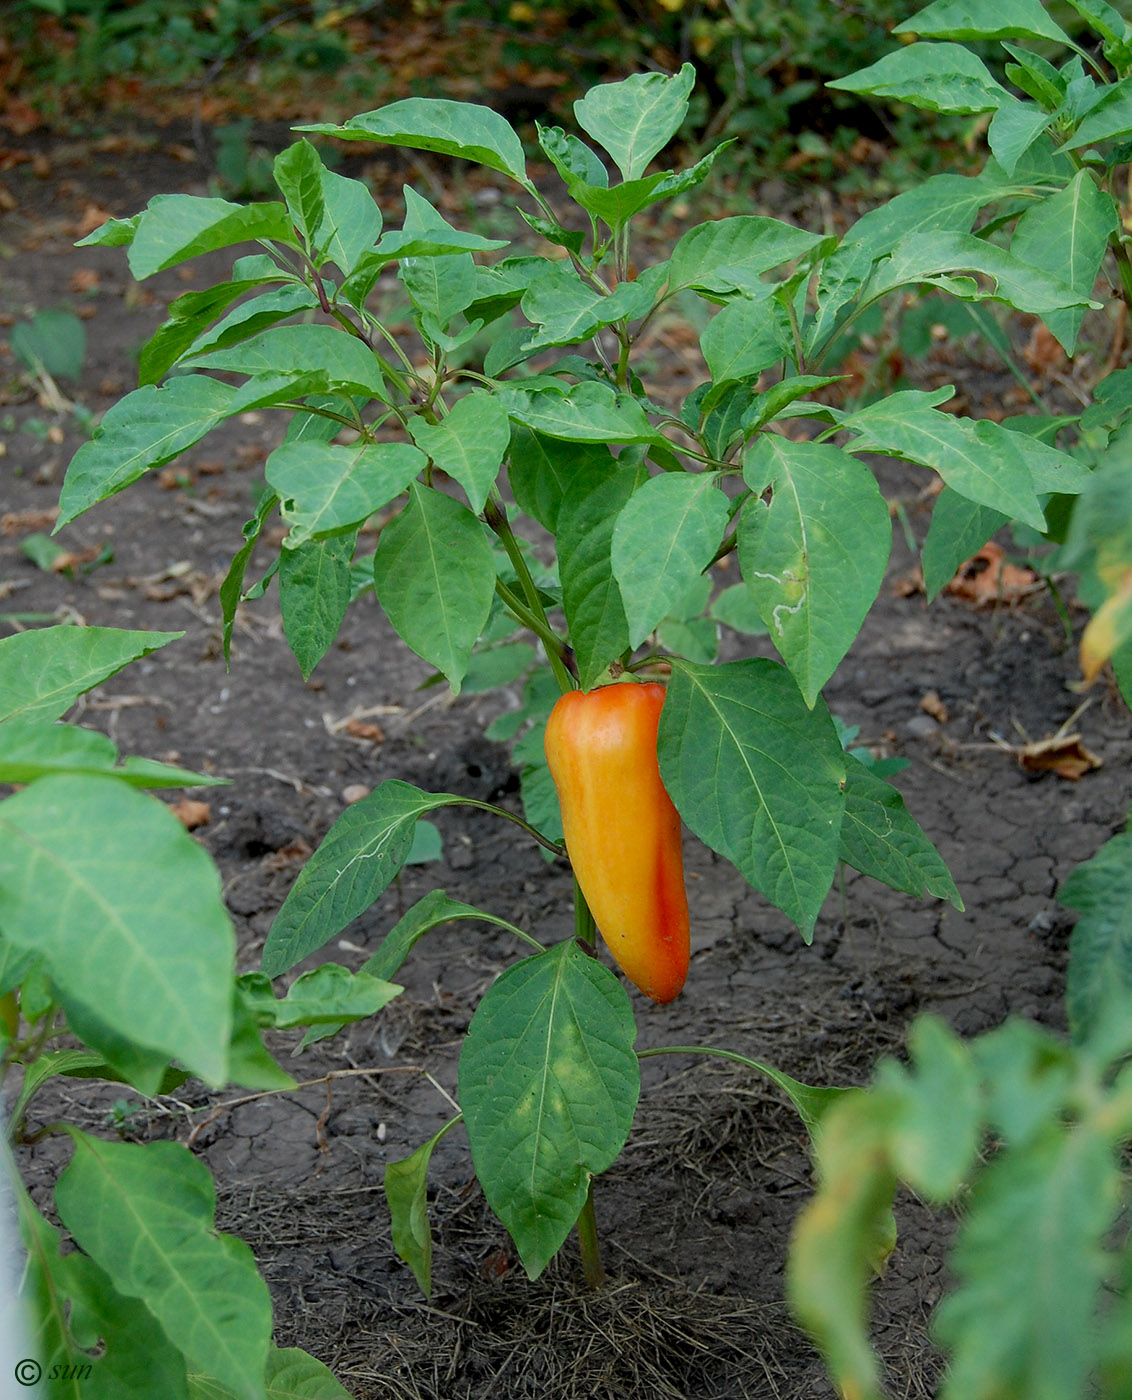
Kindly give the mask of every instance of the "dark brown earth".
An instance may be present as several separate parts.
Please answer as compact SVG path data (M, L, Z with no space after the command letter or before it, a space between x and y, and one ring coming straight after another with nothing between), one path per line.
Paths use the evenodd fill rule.
M612 1282L595 1296L580 1289L574 1244L531 1285L476 1186L461 1132L445 1137L432 1159L435 1295L427 1305L393 1252L381 1181L385 1162L404 1157L451 1116L460 1041L480 994L520 950L505 934L459 928L430 934L403 971L406 992L379 1016L291 1061L292 1036L272 1046L307 1087L287 1096L204 1095L137 1103L125 1131L188 1140L216 1174L221 1224L249 1242L274 1293L279 1344L303 1346L329 1364L358 1400L541 1397L826 1400L833 1388L783 1306L783 1271L790 1225L812 1190L804 1133L777 1091L744 1071L686 1057L645 1061L646 1090L625 1155L597 1184L597 1216ZM1077 660L1049 598L1040 591L1014 607L977 611L951 597L933 604L899 586L917 562L898 526L889 578L859 640L826 692L831 707L873 747L912 760L896 784L950 866L968 908L915 901L853 874L827 901L812 947L727 865L688 838L694 957L685 994L665 1009L635 998L642 1046L704 1042L763 1059L813 1084L860 1084L882 1053L899 1053L910 1019L930 1009L970 1036L1015 1013L1061 1028L1068 917L1055 900L1060 881L1122 825L1128 809L1129 712L1101 684L1085 698L1073 691ZM232 786L207 793L212 819L196 833L218 862L240 939L240 970L254 969L268 928L303 860L343 809L345 789L395 776L425 787L515 804L517 780L506 749L483 738L486 723L518 700L511 692L450 700L446 688L419 689L430 669L402 647L369 597L352 610L337 644L305 685L283 638L275 594L240 611L229 674L222 661L217 587L250 513L261 462L284 426L266 413L213 434L177 464L80 518L58 537L76 555L109 545L113 559L75 578L39 571L20 549L29 532L48 529L65 465L81 440L73 416L44 405L10 356L0 360L0 604L3 632L48 618L186 632L183 639L105 683L73 717L109 732L122 749L229 776ZM134 357L172 297L226 267L221 261L134 286L121 251L71 247L89 207L127 215L159 191L203 188L190 143L118 133L108 142L39 140L38 156L2 175L13 206L0 222L0 311L6 320L61 306L85 312L90 346L80 383L60 387L98 415L134 384ZM442 810L443 860L407 872L325 955L356 968L402 911L434 885L554 940L571 932L569 874L486 813ZM899 1244L876 1294L875 1334L898 1397L930 1394L939 1368L926 1329L944 1283L949 1222L906 1198L898 1203ZM1074 727L1105 765L1077 782L1026 773L1002 746L1050 737L1088 699ZM920 476L885 464L881 484L921 541L929 519ZM103 1132L110 1100L74 1087L42 1112ZM43 1200L61 1158L53 1139L22 1150L23 1168ZM979 366L949 366L975 403L997 390ZM342 725L350 716L381 726L384 742L352 736ZM728 655L759 654L765 644L731 636ZM919 706L930 691L944 703L946 723Z

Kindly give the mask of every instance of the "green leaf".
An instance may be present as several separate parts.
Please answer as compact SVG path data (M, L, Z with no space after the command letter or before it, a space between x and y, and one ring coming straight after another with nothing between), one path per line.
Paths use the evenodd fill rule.
M877 1400L882 1396L877 1358L870 1346L867 1329L867 1287L872 1273L881 1271L895 1243L895 1223L891 1212L896 1178L887 1156L888 1128L895 1109L892 1095L853 1090L844 1095L823 1118L817 1144L818 1192L796 1220L787 1266L786 1289L791 1311L821 1349L829 1372L841 1395Z
M862 435L848 446L851 451L880 451L934 468L949 486L971 500L1044 531L1046 518L1037 500L1025 456L1026 440L993 423L959 418L938 411L933 405L952 396L950 388L930 394L913 391L898 392L844 419L841 426Z
M381 233L382 219L380 208L367 186L361 182L322 168L320 176L324 216L313 232L313 242L321 258L334 263L346 277L350 274L364 253L371 249Z
M1127 32L1126 22L1118 11L1103 0L1068 0L1074 10L1084 17L1095 31L1108 41L1113 42L1121 40Z
M232 1004L233 1008L231 1036L229 1050L229 1078L231 1083L253 1092L286 1092L297 1087L297 1081L282 1070L264 1044L258 1020L234 984Z
M557 543L564 609L583 690L592 687L613 660L630 647L629 630L620 588L612 569L611 552L616 523L626 503L647 478L644 467L623 466L605 452L599 459L578 461L557 517Z
M745 581L774 642L810 706L852 644L883 580L891 543L891 522L886 504L869 469L838 448L823 444L797 443L775 434L762 434L744 463L744 478L755 494L743 508L739 526L739 559ZM772 501L765 505L759 496L773 485Z
M237 983L240 994L260 1025L280 1029L360 1020L374 1014L404 989L363 970L353 973L338 964L328 963L302 974L288 989L284 999L276 999L270 979L262 973L242 974Z
M60 1254L61 1234L40 1215L22 1191L18 1199L22 1237L29 1254L20 1291L28 1313L27 1346L51 1382L51 1400L149 1400L157 1392L166 1400L187 1400L184 1356L167 1338L149 1310L137 1300L123 1296L95 1261L75 1250Z
M280 498L282 517L290 526L286 547L293 550L309 541L340 535L356 530L373 514L402 493L426 465L424 454L412 445L401 442L366 443L364 439L347 446L309 441L285 442L267 457L265 476Z
M234 934L221 897L219 875L208 856L164 805L111 778L82 775L47 777L7 799L0 809L0 924L11 943L40 954L69 1014L74 1006L127 1031L130 1040L148 1051L175 1058L208 1083L219 1086L225 1079ZM88 1041L120 1068L116 1045Z
M595 382L584 382L570 389L568 393L531 391L509 385L499 390L497 396L504 405L512 420L548 437L576 442L623 443L664 441L658 431L652 427L639 403L629 395L619 394L611 385Z
M278 154L273 163L273 174L275 181L286 200L290 217L305 245L310 249L314 232L326 217L321 178L324 167L314 147L307 140L300 140Z
M537 1278L563 1243L586 1200L590 1179L611 1165L627 1140L639 1092L639 1066L633 1050L636 1027L628 997L615 975L571 939L506 970L482 997L464 1040L459 1067L459 1092L476 1172L488 1202L511 1235L529 1277Z
M1031 1145L1000 1154L976 1182L949 1266L960 1281L957 1289L943 1300L936 1314L936 1332L952 1354L942 1394L948 1400L974 1400L994 1394L1026 1396L1028 1400L1060 1400L1085 1393L1092 1355L1093 1314L1105 1272L1102 1245L1118 1206L1119 1175L1108 1142L1083 1125L1064 1130L1051 1121Z
M892 32L896 34L913 33L922 37L964 41L1017 38L1048 39L1068 45L1070 37L1047 15L1041 0L935 0L910 19L896 25Z
M317 296L311 289L303 285L290 284L261 294L240 303L208 329L208 317L188 346L179 346L178 357L182 351L188 357L214 350L225 349L246 340L297 313L315 309L319 304ZM279 373L303 373L302 369L282 368Z
M411 649L444 673L454 693L458 693L474 644L486 625L495 593L495 559L483 524L461 503L435 490L412 484L408 505L383 528L374 559L374 579L378 598L396 632Z
M51 721L63 715L79 696L114 675L130 662L139 659L184 636L184 632L131 631L111 628L59 626L25 631L0 640L0 721L19 720Z
M281 1348L272 1347L269 1351L265 1375L266 1385L266 1400L352 1400L351 1396L339 1383L325 1364L298 1348ZM197 1374L189 1374L189 1400L240 1400L233 1391L213 1378Z
M249 1400L263 1400L265 1368L271 1333L271 1300L248 1246L233 1236L215 1233L215 1190L209 1170L178 1143L156 1142L143 1145L100 1141L70 1128L75 1153L56 1184L55 1198L61 1219L82 1249L108 1274L119 1293L141 1300L189 1362Z
M888 259L879 262L861 295L869 301L903 286L919 283L938 286L967 301L1000 300L1018 310L1040 315L1082 305L1095 306L1090 293L1076 292L1067 282L976 236L955 232L916 234L899 242ZM985 275L993 285L985 290L970 276L973 272Z
M942 1020L929 1015L917 1018L908 1035L912 1072L894 1060L883 1061L875 1077L876 1092L892 1096L893 1107L889 1128L888 1155L900 1178L931 1201L949 1202L962 1187L975 1162L980 1143L982 1112L979 1076L970 1047L957 1037Z
M590 338L600 329L619 321L640 319L652 308L656 290L665 278L663 264L648 268L637 280L621 282L612 292L601 292L582 281L570 263L547 263L532 279L521 301L523 314L540 330L527 344L528 352L544 346L573 344Z
M761 279L763 274L806 253L820 241L820 236L771 218L758 216L736 216L699 224L683 235L673 249L668 269L668 289L670 293L685 288L722 295L736 291L757 295L767 288Z
M280 603L284 634L306 680L335 640L351 599L351 563L355 542L353 533L308 542L296 549L287 549L282 552L279 571Z
M112 775L134 786L147 788L215 786L225 783L225 779L195 773L151 760L128 758L119 767L117 749L111 740L100 732L44 720L9 719L0 725L0 782L24 784L49 775L68 772Z
M753 378L785 357L793 345L789 315L781 304L765 295L757 299L741 296L728 303L710 321L700 338L702 353L715 385Z
M243 596L243 585L247 567L269 518L278 503L278 497L273 490L265 489L254 517L243 526L244 542L233 557L227 573L218 590L218 597L221 604L223 630L222 635L224 656L226 665L230 663L230 648L236 613Z
M574 103L574 114L580 126L610 154L625 180L635 180L642 174L652 159L673 137L686 115L689 97L695 82L695 68L686 62L678 74L670 77L659 73L635 74L620 82L598 85Z
M291 326L276 326L226 349L210 351L191 357L190 367L215 369L250 375L292 372L296 366L314 366L325 372L329 382L338 393L355 394L385 400L385 385L375 354L362 340L334 326L310 324ZM175 380L166 393L183 380Z
M470 920L486 923L507 930L528 941L529 937L507 921L468 904L450 899L443 890L434 889L410 908L384 938L379 948L363 965L361 970L377 978L387 979L395 975L422 936L443 924L459 920Z
M76 242L75 247L97 246L112 247L129 245L134 238L138 224L142 217L141 213L123 219L111 218L92 232Z
M30 322L18 322L9 334L10 351L34 374L47 373L52 376L77 380L81 372L86 350L86 336L83 322L70 312L49 310L36 313Z
M1019 162L1034 143L1049 127L1055 118L1054 113L1028 103L1016 102L1012 100L1003 103L994 114L988 130L988 142L995 157L1007 175L1013 176Z
M686 663L674 664L659 727L658 750L662 780L686 824L704 843L734 863L746 879L800 926L807 943L836 870L844 802L845 757L828 712L821 700L810 710L787 671L772 660L750 659L706 667Z
M567 442L515 425L512 429L511 446L508 475L513 494L521 510L557 535L559 511L562 501L576 474L584 471L593 463L610 463L611 455L604 443Z
M718 622L745 635L766 635L768 630L745 583L739 583L722 590L711 603L710 615Z
M273 923L263 951L261 970L268 978L276 977L322 946L378 900L402 866L411 848L417 818L439 807L461 801L452 795L425 793L399 780L386 780L367 797L345 809L301 871Z
M384 1176L384 1191L391 1215L393 1244L399 1258L408 1263L422 1292L431 1300L432 1290L431 1279L432 1239L427 1207L427 1175L432 1153L438 1142L460 1118L456 1117L447 1123L408 1158L387 1163Z
M1090 298L1111 236L1119 227L1119 218L1112 196L1100 189L1090 171L1083 168L1064 189L1029 207L1017 221L1010 252L1023 261L1067 282L1084 301ZM1048 313L1042 318L1069 355L1073 355L1085 310L1084 305L1069 310Z
M935 176L860 218L847 232L838 247L823 264L817 290L818 309L805 341L810 357L827 346L850 311L876 260L888 256L899 241L918 233L969 232L981 207L997 198L1024 191L1005 186L985 172L973 178L947 174Z
M236 389L209 377L195 374L178 377L163 389L148 385L123 397L105 413L92 439L81 446L69 464L61 492L56 531L98 502L112 496L140 478L148 470L164 465L197 442L228 415L228 408Z
M343 126L326 123L302 126L295 129L331 135L344 140L372 140L415 149L429 150L472 161L510 176L528 189L533 188L526 175L522 143L509 123L492 109L480 105L444 99L409 98L354 117Z
M1132 132L1132 77L1125 77L1107 89L1079 123L1075 132L1065 144L1065 149L1073 150L1118 138L1127 138Z
M951 580L960 565L975 554L1009 520L1006 515L971 500L952 488L946 486L936 499L929 528L922 549L921 558L926 596L930 603Z
M875 63L849 76L831 81L826 85L834 89L906 102L913 106L935 112L971 114L995 110L1009 95L975 54L956 43L914 43L885 56Z
M1114 1001L1132 999L1132 831L1113 836L1091 860L1077 867L1064 882L1057 896L1060 903L1081 913L1071 937L1066 999L1070 1027L1075 1041L1086 1042Z
M241 205L218 199L179 194L155 197L140 215L127 257L132 276L141 280L201 254L257 239L270 240L294 247L294 236L288 211L282 203L269 202Z
M628 624L630 645L635 648L653 631L710 563L723 536L728 520L728 499L713 474L666 473L646 480L624 505L613 528L610 558Z
M961 911L965 907L943 860L907 810L900 792L885 780L874 775L865 764L848 754L846 760L845 812L840 835L840 858L853 868L892 887L921 899L929 895L946 899Z
M409 430L417 447L463 487L473 511L481 512L496 478L510 443L510 426L505 409L487 392L474 390L454 404L450 413L433 426L417 415L409 419Z

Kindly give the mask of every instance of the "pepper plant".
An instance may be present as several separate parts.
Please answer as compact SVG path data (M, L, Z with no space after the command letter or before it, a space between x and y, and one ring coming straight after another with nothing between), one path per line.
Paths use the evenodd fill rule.
M570 825L590 804L625 798L572 739L566 779L547 768L542 731L559 694L665 682L655 741L657 774L686 827L793 920L809 942L840 862L910 893L960 901L951 877L894 788L843 745L821 693L869 613L887 565L892 523L868 459L897 456L943 479L923 559L932 591L1006 518L1046 536L1096 480L1091 462L1058 444L1083 428L1072 418L977 421L943 411L952 390L902 391L849 412L828 404L840 339L871 304L927 289L1036 316L1072 352L1101 267L1129 265L1112 190L1113 144L1132 133L1132 109L1072 61L1062 85L1050 78L1032 120L992 123L992 159L978 176L939 175L862 218L839 240L755 214L702 222L676 239L666 260L646 266L635 238L643 211L702 185L719 151L682 170L651 169L684 119L694 80L691 68L596 87L574 105L579 133L539 126L536 143L551 177L534 179L520 137L499 114L476 104L413 98L308 134L426 150L486 167L513 190L521 250L455 227L411 186L393 228L364 185L330 169L305 137L275 160L279 199L248 205L184 195L161 196L133 218L113 219L83 242L122 246L138 280L224 247L240 252L223 283L179 297L140 357L141 386L114 406L72 462L61 494L60 527L196 444L218 423L251 409L279 411L287 425L220 593L226 650L241 600L277 586L286 636L306 677L331 645L349 605L371 588L397 634L457 692L472 673L523 682L524 704L488 732L516 742L524 812L492 808L555 857L577 845L576 936L554 944L434 890L398 920L360 973L385 986L428 930L460 919L501 924L532 952L503 970L475 1012L460 1059L459 1100L478 1180L534 1278L577 1224L587 1277L601 1279L591 1187L624 1146L638 1098L640 1057L688 1046L635 1051L634 1005L615 972L592 952L596 931L583 892L600 908L635 903ZM407 859L418 819L463 799L389 779L342 814L296 880L267 938L257 996L373 906ZM698 302L708 316L700 340L706 378L682 399L673 384L645 385L639 363L641 341L656 316ZM427 1291L432 1260L425 1191L434 1138L385 1174L396 1245ZM926 105L969 102L984 89L958 61L918 69ZM815 1131L838 1090L806 1087L766 1065L743 1061L774 1079ZM718 660L718 621L767 634L779 657ZM276 515L288 531L266 578L247 578L252 555ZM1051 20L1034 0L1014 5L1013 36L1049 39ZM659 824L643 824L639 837L670 876L675 861ZM413 336L394 334L387 283L409 302ZM716 594L711 565L734 554L741 583ZM358 554L360 528L378 511L387 514L373 554ZM656 994L646 930L639 984ZM529 545L528 520L553 539L553 553ZM1094 654L1119 652L1120 628Z

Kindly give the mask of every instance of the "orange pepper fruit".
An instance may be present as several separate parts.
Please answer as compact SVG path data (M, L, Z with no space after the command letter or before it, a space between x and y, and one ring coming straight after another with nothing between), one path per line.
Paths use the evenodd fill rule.
M589 692L569 691L556 702L545 729L545 751L561 807L566 847L576 878L603 938L620 968L639 990L660 1004L673 1000L682 990L689 965L689 917L684 880L680 818L660 778L657 754L657 730L665 692L660 684L611 683Z

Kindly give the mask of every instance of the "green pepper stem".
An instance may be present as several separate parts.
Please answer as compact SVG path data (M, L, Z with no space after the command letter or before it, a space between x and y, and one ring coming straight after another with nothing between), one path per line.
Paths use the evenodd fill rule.
M594 1194L593 1181L591 1177L586 1199L576 1223L582 1261L583 1273L587 1287L594 1290L601 1288L606 1283L606 1275L601 1258L594 1208Z

